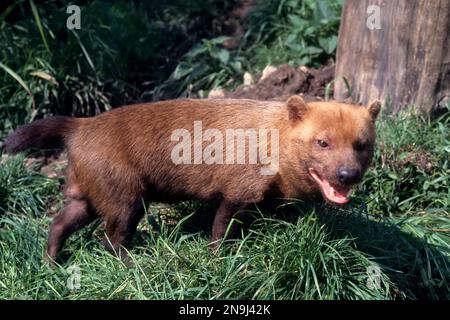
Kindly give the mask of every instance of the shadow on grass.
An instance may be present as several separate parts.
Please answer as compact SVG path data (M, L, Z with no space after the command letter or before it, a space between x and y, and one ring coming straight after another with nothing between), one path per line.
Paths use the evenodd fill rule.
M439 245L430 239L434 232L426 227L411 224L407 218L401 219L384 219L376 220L368 214L364 204L357 203L345 208L335 208L321 204L308 204L298 201L294 202L279 202L268 207L256 208L247 215L253 219L246 219L243 235L245 236L248 230L259 228L258 223L264 217L275 216L280 219L295 224L299 219L314 212L318 219L318 223L323 226L329 240L342 239L351 239L354 249L366 255L395 285L392 295L398 297L404 297L412 299L450 299L450 245ZM173 242L183 235L196 233L207 239L210 238L212 225L217 204L211 203L204 204L192 202L177 204L165 207L173 209L164 216L154 212L147 215L147 221L152 230L146 229L141 229L137 232L132 245L134 253L138 254L148 246L149 232L161 233L161 228L166 228L170 231L175 229ZM103 234L98 223L87 228L85 236L89 238ZM63 250L58 258L58 263L65 263L71 259L71 252ZM168 217L174 221L187 217L186 220L176 226L167 222ZM418 228L424 236L420 237L414 236L414 228Z
M345 208L335 208L322 204L308 205L300 203L282 207L278 215L289 221L296 221L298 217L312 212L316 213L320 223L324 225L328 234L334 239L352 238L355 249L368 255L373 262L378 266L383 273L387 274L400 291L409 298L424 299L450 299L450 243L445 246L434 244L428 239L434 232L424 227L410 224L407 218L385 219L376 220L368 214L364 203L357 203ZM414 228L418 228L425 237L417 237L412 234ZM411 233L402 230L405 226Z
M331 239L351 238L355 249L368 256L375 266L379 267L381 272L387 275L396 286L394 296L418 299L450 299L450 244L446 246L437 245L428 239L433 235L433 231L424 227L410 224L407 218L401 219L382 219L376 220L368 214L364 204L357 203L345 208L335 208L321 204L306 204L302 202L296 201L291 203L281 202L266 206L261 210L257 208L249 214L254 218L244 220L244 236L248 227L256 228L250 224L255 219L271 216L266 212L275 212L276 217L286 221L294 223L301 217L315 212L321 225L325 225L325 231ZM194 213L179 227L180 234L200 233L204 237L210 237L216 204L196 204L188 208ZM417 237L412 234L401 229L405 228L411 230L418 227L425 237ZM188 210L180 215L186 214Z

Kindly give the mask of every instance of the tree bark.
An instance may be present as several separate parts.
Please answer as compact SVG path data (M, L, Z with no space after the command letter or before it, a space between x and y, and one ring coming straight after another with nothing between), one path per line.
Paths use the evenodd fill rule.
M352 99L365 104L374 99L379 99L385 102L389 112L396 112L410 105L427 112L437 111L450 101L450 0L347 0L343 9L337 52L336 73L334 96L336 100L343 100L349 97L348 86L350 87ZM372 5L378 6L380 19L379 30L372 20L377 18Z

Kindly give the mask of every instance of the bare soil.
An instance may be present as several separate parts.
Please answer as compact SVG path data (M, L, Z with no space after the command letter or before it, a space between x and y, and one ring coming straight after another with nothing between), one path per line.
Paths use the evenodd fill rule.
M280 66L264 78L263 74L258 75L258 79L254 84L248 85L241 85L232 92L225 92L223 97L230 98L241 98L261 100L286 100L290 95L298 94L304 97L308 101L324 100L326 92L326 87L334 80L334 65L329 66L325 66L319 69L310 69L304 66L296 67L285 64ZM330 85L329 93L331 98L332 92L332 86Z

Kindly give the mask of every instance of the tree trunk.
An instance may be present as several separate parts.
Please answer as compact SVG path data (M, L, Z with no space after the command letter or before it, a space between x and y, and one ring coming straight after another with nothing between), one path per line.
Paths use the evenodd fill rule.
M348 98L350 93L353 99L364 104L374 99L385 101L389 112L396 112L411 104L427 113L441 110L445 104L450 103L450 0L347 0L343 9L337 53L336 76L334 91L334 99L341 100ZM377 18L377 6L380 12ZM379 17L379 24L375 21Z

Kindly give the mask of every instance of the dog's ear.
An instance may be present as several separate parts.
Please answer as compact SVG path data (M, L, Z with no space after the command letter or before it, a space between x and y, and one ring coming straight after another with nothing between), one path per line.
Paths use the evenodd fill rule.
M381 102L378 100L374 100L368 105L367 109L373 121L375 122L379 114L381 107Z
M290 97L287 101L287 106L289 118L290 121L295 122L299 121L304 117L308 110L308 106L305 102L300 96L296 95Z

